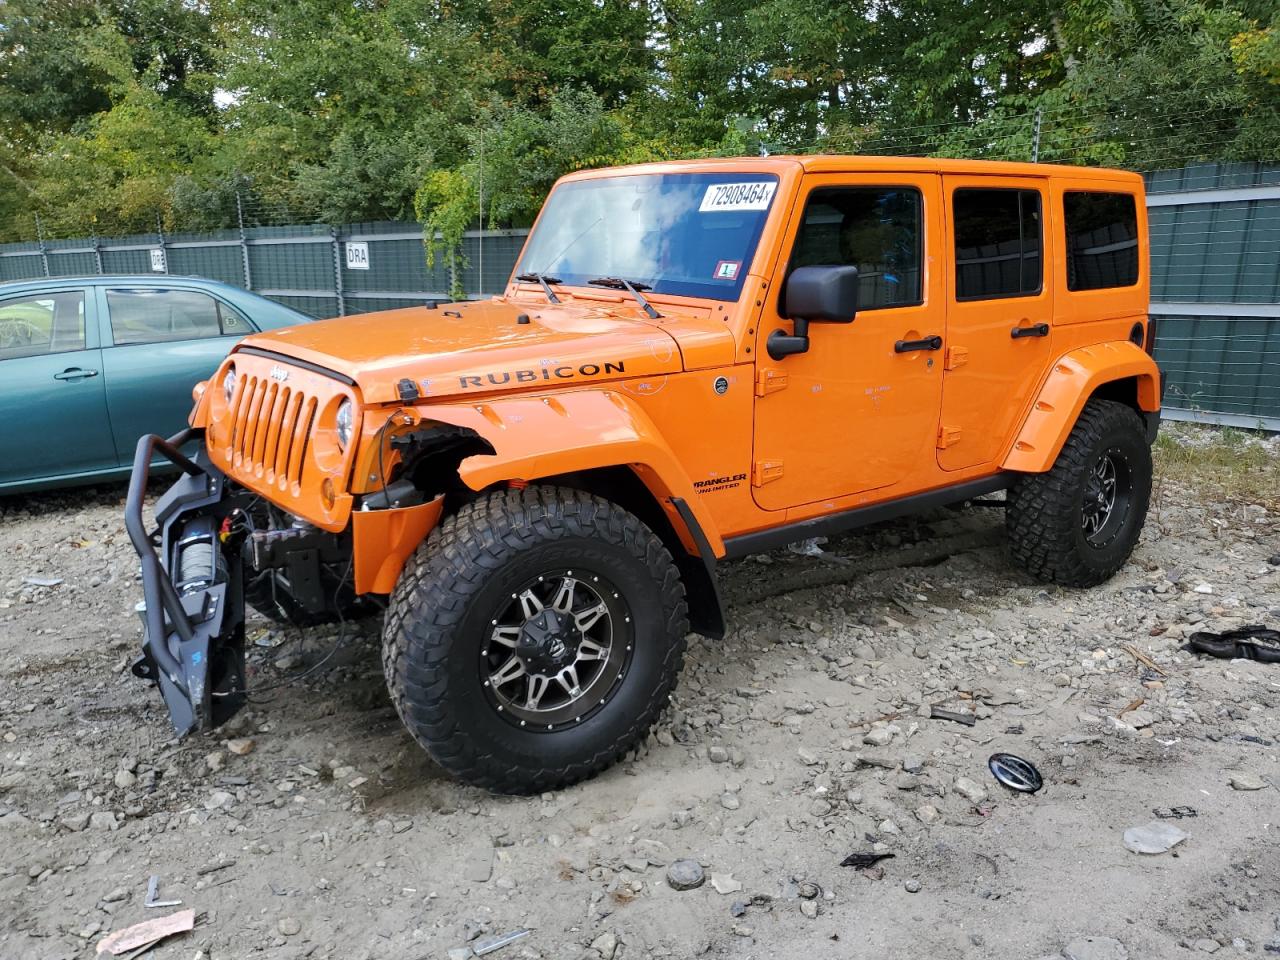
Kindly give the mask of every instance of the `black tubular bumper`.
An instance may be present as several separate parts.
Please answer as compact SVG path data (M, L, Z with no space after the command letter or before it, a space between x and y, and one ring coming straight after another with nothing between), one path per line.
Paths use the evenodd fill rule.
M244 703L244 606L239 557L222 548L220 523L234 510L238 497L230 494L225 476L207 460L202 448L192 460L179 449L196 436L187 429L167 440L153 434L139 438L125 510L126 529L141 562L144 602L140 607L144 631L141 657L133 664L133 674L158 684L178 735L219 725ZM155 503L156 530L148 533L143 516L143 504L153 459L160 454L181 470L179 478Z

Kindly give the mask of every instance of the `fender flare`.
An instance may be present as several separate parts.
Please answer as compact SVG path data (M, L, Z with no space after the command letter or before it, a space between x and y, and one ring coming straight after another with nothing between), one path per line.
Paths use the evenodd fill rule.
M1160 372L1154 360L1142 349L1128 340L1106 342L1076 349L1060 357L1053 365L1000 467L1005 470L1029 473L1041 473L1049 470L1056 460L1086 402L1100 386L1112 382L1132 378L1136 379L1138 404L1142 412L1154 413L1160 409Z
M491 445L494 454L476 454L461 461L458 475L467 486L478 491L498 482L514 480L528 482L547 477L623 465L633 470L665 512L688 554L699 555L698 533L691 529L676 502L683 501L715 558L725 555L724 543L712 516L700 501L686 472L652 420L633 400L611 390L580 390L549 397L516 396L471 404L414 405L414 413L424 421L436 421L472 430Z

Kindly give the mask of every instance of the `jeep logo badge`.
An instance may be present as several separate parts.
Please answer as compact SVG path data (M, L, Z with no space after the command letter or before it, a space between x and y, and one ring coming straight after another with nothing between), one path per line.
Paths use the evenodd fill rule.
M724 395L727 391L729 387L729 383L726 377L720 376L714 380L713 385L714 392L718 395Z
M273 365L269 373L270 378L282 382L288 381L289 373L288 369L278 365Z

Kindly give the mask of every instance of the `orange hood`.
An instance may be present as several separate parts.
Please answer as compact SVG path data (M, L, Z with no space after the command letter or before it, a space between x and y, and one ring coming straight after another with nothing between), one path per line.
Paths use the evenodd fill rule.
M583 383L669 374L692 368L733 363L734 341L722 322L713 321L704 310L670 311L664 304L662 320L651 321L628 308L588 302L554 305L493 300L448 304L436 309L417 307L340 318L275 330L248 338L239 345L286 355L346 375L357 383L366 403L400 402L400 381L411 380L422 399L569 386Z

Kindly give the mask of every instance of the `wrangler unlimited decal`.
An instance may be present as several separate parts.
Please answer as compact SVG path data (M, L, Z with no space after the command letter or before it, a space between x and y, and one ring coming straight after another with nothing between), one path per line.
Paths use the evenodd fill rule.
M554 366L549 365L543 366L540 370L524 369L479 375L459 376L459 385L461 389L469 389L482 388L487 385L500 386L510 383L530 383L538 380L551 381L555 379L573 379L579 376L594 377L602 374L625 373L624 361L580 364L576 367L569 365Z
M693 486L699 494L718 491L738 487L747 477L747 473L741 473L730 476L715 477L710 479L694 481Z

